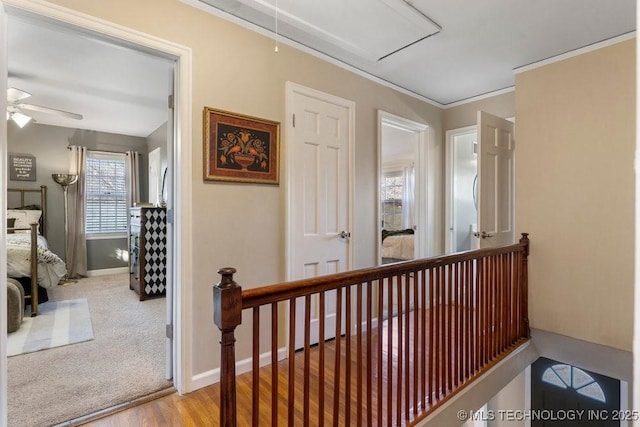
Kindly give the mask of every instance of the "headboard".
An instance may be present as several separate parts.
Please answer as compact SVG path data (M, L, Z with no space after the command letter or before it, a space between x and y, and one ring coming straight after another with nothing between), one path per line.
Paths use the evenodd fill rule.
M39 189L28 189L8 188L7 191L8 192L7 197L8 209L18 209L28 207L34 205L38 205L42 213L39 226L41 236L47 237L46 229L47 219L47 186L41 185ZM31 193L39 193L40 197L39 200ZM9 197L13 193L17 193L16 197Z

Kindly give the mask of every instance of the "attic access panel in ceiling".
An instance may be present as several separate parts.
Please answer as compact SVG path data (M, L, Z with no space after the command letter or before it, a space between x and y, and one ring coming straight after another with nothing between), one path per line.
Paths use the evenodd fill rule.
M338 59L347 60L352 54L374 63L404 48L439 32L442 28L406 1L390 0L311 0L307 1L293 0L199 0L202 2L269 30L275 32L277 23L277 34L288 38Z

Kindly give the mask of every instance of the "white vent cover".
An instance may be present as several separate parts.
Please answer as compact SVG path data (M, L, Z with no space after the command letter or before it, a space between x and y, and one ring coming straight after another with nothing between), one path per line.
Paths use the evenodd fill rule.
M297 41L307 46L337 58L342 58L348 53L373 62L380 60L410 45L439 32L442 28L404 0L278 0L278 32L283 36ZM199 0L210 5L274 32L276 19L276 0Z

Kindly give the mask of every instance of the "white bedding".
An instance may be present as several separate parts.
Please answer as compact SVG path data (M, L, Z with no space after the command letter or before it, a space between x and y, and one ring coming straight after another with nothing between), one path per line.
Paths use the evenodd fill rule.
M24 234L7 234L7 260L8 276L13 278L30 277L30 233ZM38 235L38 284L47 289L55 287L66 274L66 265L59 257L48 249L48 245L46 239L42 236Z
M391 258L403 260L409 260L415 258L414 245L414 235L409 234L407 235L399 235L387 236L382 242L382 258Z

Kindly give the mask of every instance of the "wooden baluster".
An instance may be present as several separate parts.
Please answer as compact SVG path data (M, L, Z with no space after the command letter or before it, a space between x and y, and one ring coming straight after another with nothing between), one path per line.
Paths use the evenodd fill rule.
M352 323L351 320L352 309L351 300L352 288L348 285L345 289L346 297L345 305L346 305L345 313L346 317L345 322L345 344L346 350L345 373L345 425L351 425L351 355Z
M444 396L446 389L446 369L447 361L445 360L446 348L446 288L446 270L444 266L438 268L439 273L438 286L440 292L439 296L438 307L440 318L438 322L439 331L438 335L439 347L439 351L437 352L438 370L437 378L439 382L439 386L437 392L439 401Z
M422 353L419 359L422 363L421 388L422 394L421 399L423 411L427 409L428 404L427 383L429 380L427 367L428 353L427 354L429 340L429 336L427 326L427 312L428 308L427 291L427 270L423 269L421 272L421 288L422 292L421 294L422 300L421 323L422 328L420 334L422 338Z
M416 417L418 413L419 395L419 390L418 388L420 372L420 360L424 360L424 355L420 355L419 338L419 330L422 334L425 330L420 328L419 321L421 318L421 312L419 304L419 281L420 271L414 271L413 286L414 303L413 304L413 325L414 335L413 339L414 343L413 350L414 359L413 368L413 402L414 414Z
M340 374L341 356L341 352L342 306L342 289L340 286L336 291L336 315L335 338L334 378L333 413L333 424L338 426L339 420L340 386L341 378Z
M384 279L380 278L377 282L378 288L378 308L377 313L378 317L377 328L377 395L377 425L382 427L383 403L383 386L382 379L384 374L383 371L383 316L384 283Z
M233 268L222 268L217 271L221 276L221 280L213 289L213 300L214 322L221 332L221 359L220 388L226 392L221 394L220 401L220 426L227 427L233 427L237 426L236 403L235 367L235 341L234 330L241 324L242 316L242 289L233 279L233 275L237 270Z
M480 368L482 361L482 343L483 339L482 334L482 302L481 297L483 282L482 278L483 270L483 266L482 259L477 259L475 262L475 318L474 327L475 347L474 366L473 373L475 374Z
M391 425L393 417L393 410L392 406L393 400L392 398L393 394L393 360L394 356L393 347L393 278L387 281L388 295L387 320L387 411L388 425Z
M260 334L260 305L253 308L252 356L252 426L257 427L259 419L259 406L260 384L259 376L260 372L259 360L260 356L259 340Z
M402 282L405 300L404 305L404 312L400 312L399 316L404 315L403 340L404 338L404 362L403 366L404 378L404 419L409 420L410 396L410 378L409 374L410 364L410 317L411 313L410 306L410 274L406 273L404 277L404 281Z
M397 334L397 385L393 390L397 390L396 399L396 421L397 425L400 425L402 418L403 388L404 376L403 378L404 354L404 347L403 343L404 335L404 318L403 297L402 276L398 275L395 278L395 286L397 290L397 300L398 302L396 319L398 327ZM392 315L390 311L390 319Z
M465 352L465 367L464 376L465 380L470 377L472 371L473 357L472 342L473 344L473 306L472 302L473 290L473 261L465 261L465 299L466 303L465 312L465 329L466 333Z
M450 263L447 267L447 279L446 283L447 287L445 302L446 317L445 336L445 352L446 356L444 364L446 379L446 384L445 395L452 389L452 368L453 352L452 343L453 327L452 320L453 288L453 267Z
M289 309L290 313L289 318L290 319L289 326L289 338L288 381L288 426L291 427L294 425L295 392L295 340L296 310L296 299L292 297L289 301Z
M279 385L278 376L278 329L279 325L278 320L278 303L272 303L271 306L272 313L271 326L271 416L271 425L278 425L278 383Z
M524 326L524 338L531 338L528 314L528 263L529 249L530 245L528 237L528 233L522 233L522 238L521 236L520 242L524 247L522 263L522 315Z
M462 360L463 350L463 345L462 341L463 337L462 324L462 306L463 284L463 267L461 263L456 263L456 284L455 288L456 292L455 306L456 332L456 365L454 381L454 385L457 389L460 383L462 375L463 359Z
M366 344L367 358L366 367L367 395L367 426L371 427L373 423L372 410L372 406L373 386L372 382L374 370L372 360L372 340L373 318L372 314L373 304L373 289L372 291L373 281L367 281L367 317Z
M430 301L429 314L429 347L428 352L429 356L428 377L428 393L427 398L429 406L431 406L433 402L433 397L435 386L435 371L434 367L435 363L436 331L434 323L435 323L435 306L436 302L435 287L435 272L432 267L429 271L429 297Z
M309 411L310 411L310 337L311 321L311 295L305 295L305 302L304 327L304 346L303 350L304 354L304 368L303 391L303 424L308 426L310 419Z
M325 292L320 292L319 295L319 352L319 370L318 374L319 378L318 390L318 425L324 425L324 410L325 388L325 326L326 312L325 303Z
M357 368L356 377L356 398L357 402L356 413L356 422L360 427L362 424L362 408L363 402L362 395L363 397L362 384L363 383L362 372L363 367L362 364L363 360L362 345L362 324L363 320L362 305L364 302L362 296L362 284L358 282L356 289L357 302L356 313L356 370Z

